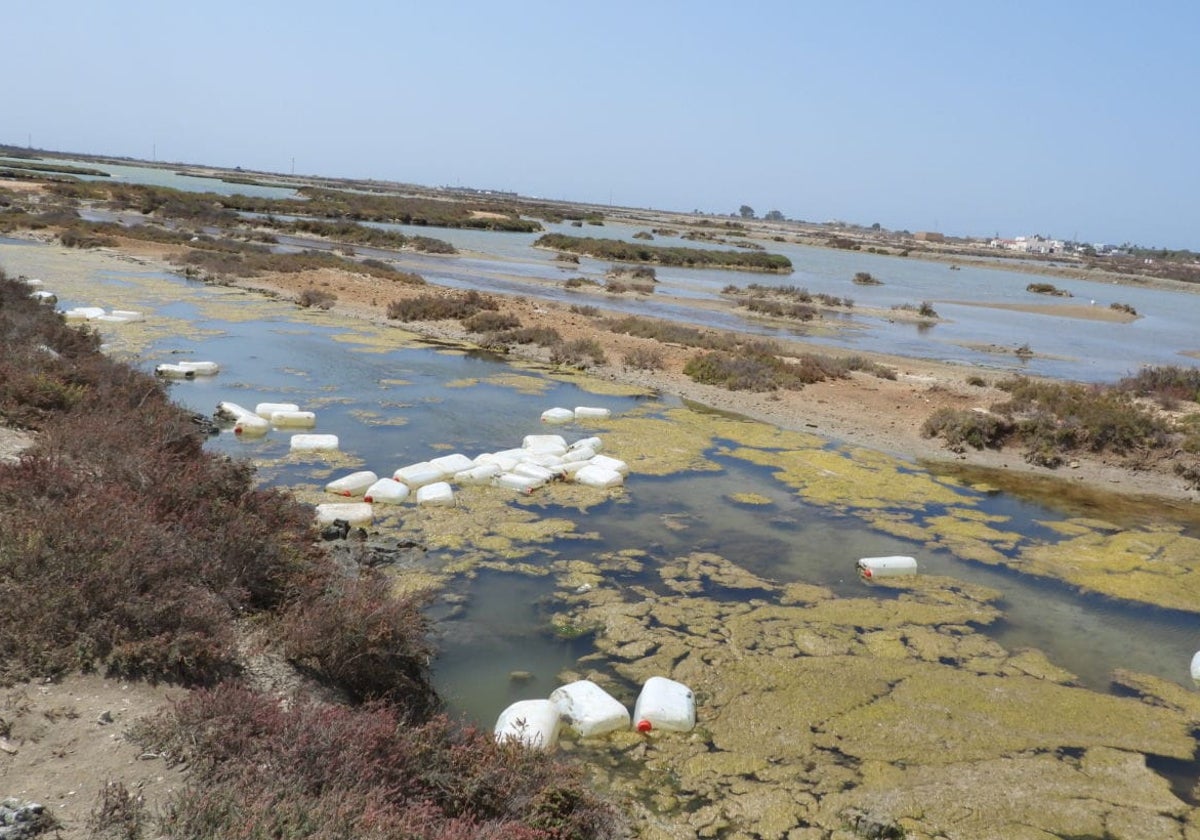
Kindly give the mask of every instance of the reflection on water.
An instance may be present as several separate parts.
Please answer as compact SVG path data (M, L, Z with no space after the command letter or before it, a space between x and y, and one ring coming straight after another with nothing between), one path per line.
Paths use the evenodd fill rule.
M210 442L211 449L262 462L264 482L320 487L333 473L363 466L384 475L404 464L451 452L478 453L518 446L526 434L546 432L539 415L550 406L598 405L613 409L615 431L626 413L660 419L691 410L672 398L651 399L586 393L576 385L513 369L494 358L423 345L398 329L376 328L227 289L210 287L134 267L113 275L110 266L75 277L39 269L52 250L0 245L0 264L11 272L42 276L60 296L60 307L95 304L150 312L145 325L104 325L111 347L147 370L163 361L204 358L221 364L219 376L173 383L173 398L204 415L225 399L251 407L261 401L288 401L318 412L318 431L339 435L341 454L335 463L289 457L287 436L277 431L255 441L222 434ZM845 504L825 504L796 492L778 478L773 467L736 453L727 440L714 440L705 456L714 468L659 477L634 474L617 500L585 510L533 500L539 516L571 522L595 539L552 541L541 556L587 559L601 552L637 548L653 563L698 550L716 553L772 580L818 583L842 595L884 594L857 580L852 563L860 556L913 553L927 573L950 576L1000 590L1006 620L990 631L1005 647L1035 646L1094 688L1105 690L1114 667L1153 673L1184 685L1195 640L1195 617L1095 598L1011 570L965 560L950 550L876 528L867 513ZM450 578L451 600L439 606L441 652L435 671L439 687L457 710L487 726L509 700L548 694L562 669L572 668L587 649L587 638L566 641L554 635L543 601L553 585L551 579L485 570ZM1079 509L1053 508L1035 497L972 488L946 481L945 489L988 521L1004 521L1003 529L1031 542L1054 535L1045 524L1081 514ZM430 567L449 567L460 551L430 551ZM941 502L915 512L916 527L945 513ZM606 432L606 426L561 428L568 439ZM915 466L909 473L928 480Z

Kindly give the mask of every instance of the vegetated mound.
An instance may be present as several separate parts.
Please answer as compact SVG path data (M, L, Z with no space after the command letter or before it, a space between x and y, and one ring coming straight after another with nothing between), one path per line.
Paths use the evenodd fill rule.
M0 274L0 422L37 433L16 463L0 463L0 568L7 594L0 602L0 684L52 679L80 670L194 686L192 695L138 735L146 747L189 766L189 780L157 827L164 837L291 836L303 826L304 836L397 836L418 831L425 837L510 836L561 838L616 836L620 828L614 810L591 794L578 773L541 753L496 744L487 734L453 725L443 716L429 680L429 626L421 601L394 593L390 580L364 563L347 571L319 546L311 510L283 491L256 488L251 466L204 450L205 423L169 400L164 382L103 356L96 332L70 326L49 306L29 296L29 286ZM249 625L269 641L269 649L349 701L337 706L302 696L287 704L248 687L238 634ZM129 829L150 819L134 796L106 786L100 805Z
M1200 486L1200 381L1200 371L1169 367L1149 368L1114 385L1106 386L1039 382L1022 376L996 383L1010 397L987 410L943 408L927 419L922 430L926 436L942 438L951 449L1020 447L1028 463L1053 468L1062 465L1078 454L1104 454L1120 458L1126 466L1136 468L1160 459L1172 459L1174 471L1192 487ZM1186 399L1188 411L1177 417L1157 408L1145 398L1176 409Z
M792 263L786 256L758 251L726 251L629 243L613 239L581 237L552 233L543 235L533 244L538 247L621 262L648 263L670 266L741 269L780 273L790 273L793 269Z

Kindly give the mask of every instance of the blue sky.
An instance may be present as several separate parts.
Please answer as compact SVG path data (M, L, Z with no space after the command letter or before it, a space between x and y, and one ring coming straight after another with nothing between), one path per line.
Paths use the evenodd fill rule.
M729 213L743 205L810 221L842 220L908 230L937 229L954 235L1043 235L1088 241L1200 250L1200 4L1081 2L594 2L322 2L7 0L0 29L0 56L8 80L0 97L0 144L281 172L513 190L526 195L661 209Z

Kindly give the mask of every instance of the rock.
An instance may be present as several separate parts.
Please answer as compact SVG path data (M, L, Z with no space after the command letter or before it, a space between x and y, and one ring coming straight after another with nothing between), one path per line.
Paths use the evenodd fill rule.
M0 804L0 840L26 840L57 828L57 822L52 815L46 812L44 806L35 802L23 802L14 798L6 798Z

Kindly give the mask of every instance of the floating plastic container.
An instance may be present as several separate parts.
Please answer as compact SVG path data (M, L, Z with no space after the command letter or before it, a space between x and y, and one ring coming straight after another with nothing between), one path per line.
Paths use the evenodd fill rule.
M407 484L386 477L378 480L365 490L363 498L364 502L373 503L400 504L408 497L411 491Z
M290 447L292 451L314 451L337 450L339 446L339 439L337 435L329 434L296 434L291 436Z
M525 462L516 465L511 473L518 475L531 477L538 480L543 484L549 482L558 474L552 470L535 463Z
M300 407L296 404L290 403L283 403L263 402L257 404L254 413L267 420L271 419L272 414L278 411L299 411Z
M414 490L426 485L442 481L444 477L442 471L428 462L419 462L397 469L393 474L393 478L406 484Z
M218 418L228 420L237 420L243 417L252 416L258 416L238 404L231 402L223 401L218 403L215 414Z
M318 526L328 525L339 519L347 521L352 525L367 525L373 521L373 505L363 502L353 503L324 503L316 506L316 518Z
M70 321L91 320L106 314L105 310L100 307L76 307L63 312L64 317Z
M514 490L525 493L531 493L545 484L544 480L534 477L513 472L505 472L495 477L492 482L496 486Z
M1193 657L1191 663L1191 675L1193 680L1198 684L1200 684L1200 652L1197 652Z
M623 475L629 474L629 467L624 461L605 455L596 455L590 462L592 465L604 467L617 472Z
M471 468L474 464L473 460L462 454L458 453L453 454L430 459L428 463L439 470L444 478L449 478L457 473Z
M563 456L547 451L535 451L533 452L528 452L520 459L519 463L534 465L552 470L552 471L561 466L563 462Z
M577 483L596 488L608 488L622 485L624 481L624 476L615 470L590 462L574 472L573 480Z
M220 369L216 362L181 362L177 363L165 363L155 366L155 373L166 378L183 379L191 379L197 376L208 376L215 375Z
M626 707L593 681L579 680L557 688L548 697L558 708L565 722L582 737L591 737L629 728L630 724L630 714Z
M416 492L416 501L419 506L454 506L455 502L454 494L450 484L444 481L441 481L419 487Z
M197 375L195 370L188 368L176 363L164 363L155 366L154 372L158 376L170 379L192 379Z
M298 410L294 411L273 411L269 418L272 425L279 427L302 428L310 428L316 425L316 416L314 412Z
M594 450L589 447L583 447L576 449L569 449L561 458L562 463L581 462L591 461L597 454Z
M602 451L603 447L602 440L598 437L593 436L577 440L568 447L568 451L574 451L589 447L593 452L598 453Z
M270 424L265 420L253 414L245 414L235 420L233 429L235 434L248 437L256 437L264 435L270 430Z
M858 559L857 564L861 576L866 579L881 577L913 575L917 574L917 562L914 557L902 556L885 556L881 557L869 557Z
M176 363L177 366L186 370L191 370L197 376L211 376L216 375L219 371L219 367L218 363L211 361L185 361Z
M326 492L344 496L363 496L368 488L379 480L377 474L371 471L357 471L343 477L328 482L324 488Z
M611 411L606 408L580 406L575 408L573 414L575 419L579 420L588 419L599 419L611 417Z
M524 450L507 450L496 453L485 453L478 456L474 461L475 465L493 464L499 467L501 472L509 471L524 459L528 453Z
M494 731L495 738L498 743L513 742L532 749L551 750L556 747L562 720L558 706L548 699L520 700L506 708L499 716Z
M491 463L477 464L469 469L454 474L453 481L458 484L465 485L475 485L488 484L496 477L502 473L502 468L497 464Z
M695 727L695 704L693 692L685 685L670 679L656 676L648 679L637 699L633 715L634 727L637 731L645 733L655 729L686 732Z
M523 438L522 449L533 452L550 452L560 455L566 453L567 447L565 439L558 435L528 435Z
M561 466L563 476L570 480L574 480L575 476L584 468L590 466L590 461L565 461Z
M541 414L541 418L542 422L551 423L567 423L575 420L575 413L570 409L559 407L548 409Z

